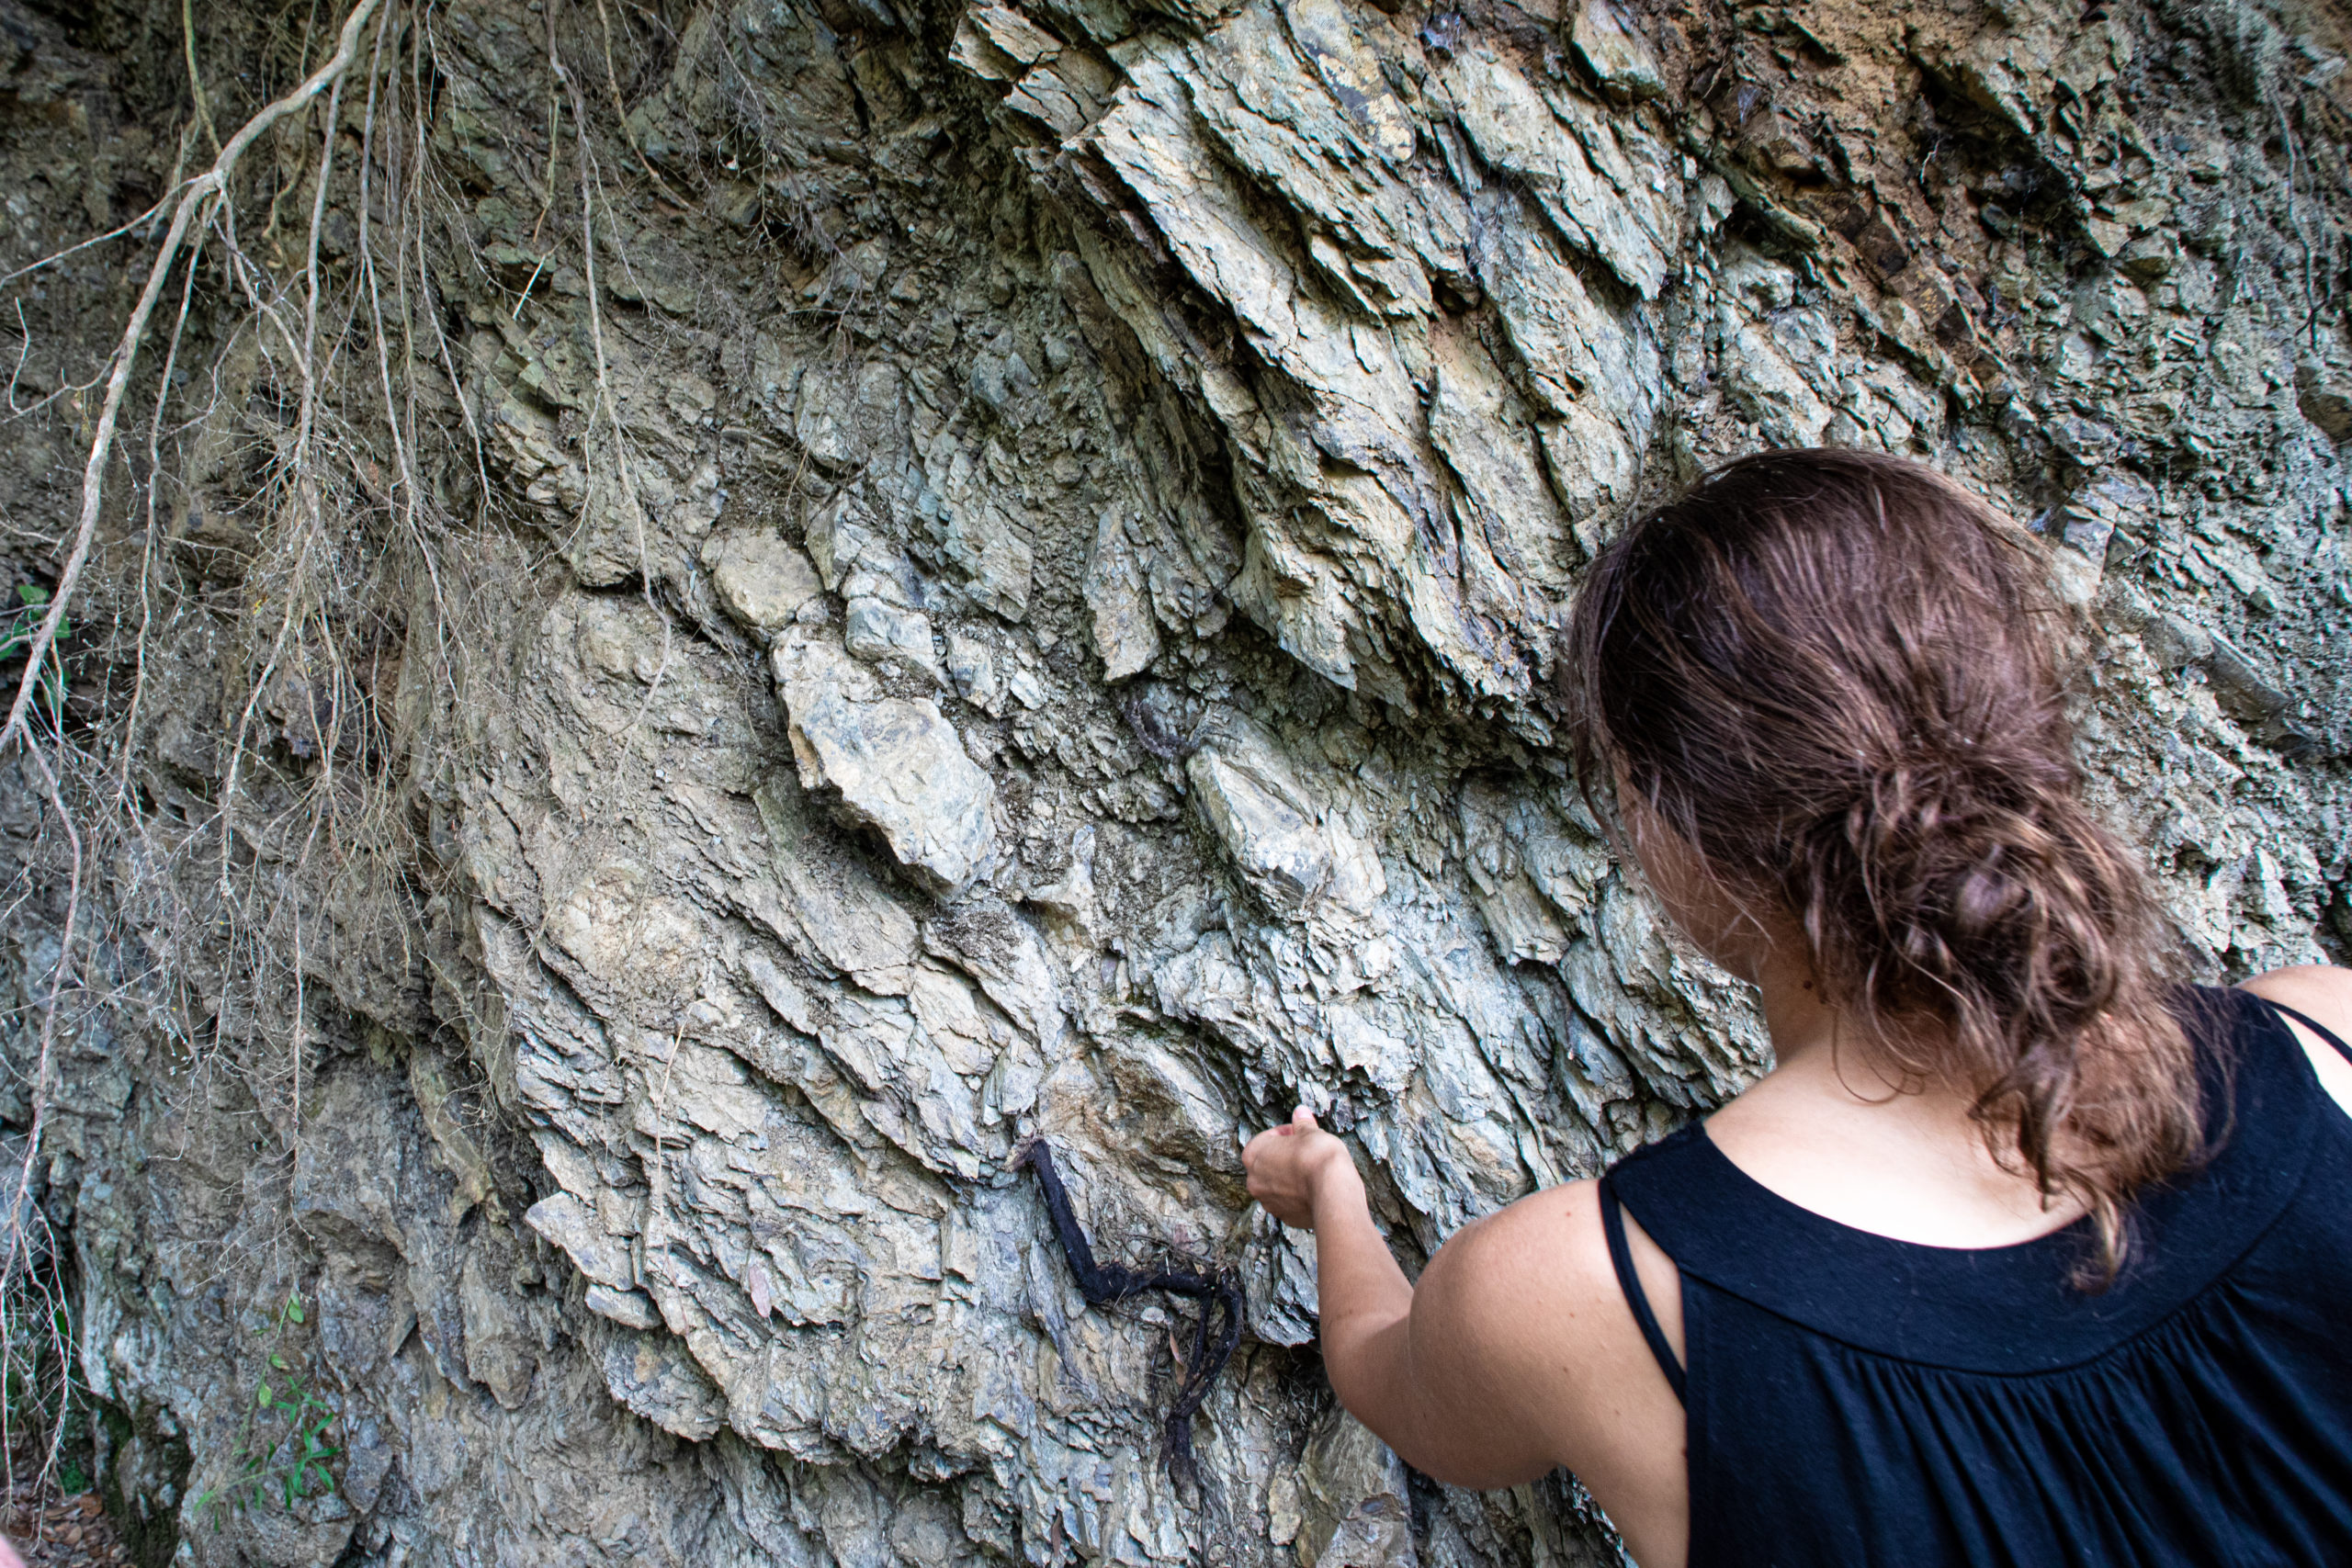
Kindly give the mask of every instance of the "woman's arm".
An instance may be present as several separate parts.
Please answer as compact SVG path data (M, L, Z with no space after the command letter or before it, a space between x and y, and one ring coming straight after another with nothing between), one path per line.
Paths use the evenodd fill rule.
M1430 1262L1418 1289L1407 1280L1370 1215L1362 1179L1345 1146L1302 1108L1290 1124L1258 1135L1243 1154L1252 1193L1278 1221L1316 1233L1321 1348L1329 1377L1340 1403L1417 1469L1454 1484L1491 1487L1531 1481L1564 1462L1544 1412L1555 1401L1531 1395L1530 1374L1559 1390L1565 1372L1553 1337L1554 1367L1530 1366L1530 1315L1555 1293L1549 1283L1532 1280L1491 1242L1498 1216L1459 1232Z
M1453 1484L1489 1489L1531 1481L1562 1465L1575 1472L1623 1532L1638 1562L1682 1562L1689 1531L1683 1410L1637 1328L1608 1257L1595 1182L1578 1181L1542 1190L1461 1229L1437 1252L1416 1284L1406 1280L1369 1215L1363 1182L1346 1148L1300 1110L1290 1125L1257 1135L1243 1154L1252 1195L1280 1222L1316 1232L1323 1352L1329 1379L1342 1404L1416 1470ZM1679 1283L1672 1262L1629 1223L1637 1268L1670 1341L1680 1349Z

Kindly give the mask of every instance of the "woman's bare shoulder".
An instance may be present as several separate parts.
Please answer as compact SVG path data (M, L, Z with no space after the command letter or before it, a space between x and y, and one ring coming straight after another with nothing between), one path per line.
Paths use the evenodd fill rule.
M1544 1189L1466 1226L1434 1258L1420 1288L1436 1287L1432 1303L1466 1330L1460 1342L1501 1378L1516 1381L1532 1377L1546 1385L1538 1398L1553 1412L1577 1405L1560 1396L1613 1382L1648 1359L1609 1258L1595 1180L1579 1180Z
M2244 982L2241 988L2303 1012L2343 1037L2352 1038L2352 969L2326 964L2300 964L2274 970Z
M1597 1180L1585 1179L1543 1189L1462 1228L1444 1248L1483 1291L1509 1300L1578 1297L1597 1292L1604 1283L1612 1293L1615 1288L1600 1217Z
M2312 964L2277 969L2245 982L2241 988L2297 1011L2344 1041L2352 1041L2352 969ZM2324 1089L2348 1114L2352 1114L2352 1061L2314 1035L2300 1021L2290 1018L2289 1026L2305 1052Z

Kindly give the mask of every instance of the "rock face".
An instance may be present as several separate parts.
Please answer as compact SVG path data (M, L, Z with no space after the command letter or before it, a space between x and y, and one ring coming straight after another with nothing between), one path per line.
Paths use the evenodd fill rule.
M228 240L174 279L141 369L76 624L63 772L90 873L67 947L67 841L18 761L0 795L9 897L5 1120L22 1150L51 978L67 953L38 1195L72 1268L96 1473L152 1560L203 1562L1516 1563L1616 1562L1608 1530L1566 1481L1480 1496L1413 1477L1332 1414L1314 1360L1311 1254L1246 1204L1238 1134L1308 1103L1350 1138L1407 1257L1534 1186L1582 1175L1734 1092L1765 1059L1745 994L1671 940L1589 818L1557 739L1556 634L1581 568L1626 513L1724 457L1775 443L1860 445L1931 458L2041 531L2080 611L2084 761L2100 805L2146 849L2197 962L2213 976L2348 952L2352 715L2346 31L2339 15L2223 0L1694 10L1633 0L1491 2L715 0L660 11L456 0L390 11L334 101L263 143ZM6 13L5 272L138 216L204 136L172 9ZM0 434L10 581L54 581L89 432L80 402L145 275L140 226L25 283L21 418ZM1197 1489L1158 1462L1180 1315L1152 1300L1087 1308L1012 1156L1046 1136L1100 1248L1232 1266L1248 1291L1247 1337L1196 1421ZM199 1507L276 1430L249 1413L278 1354L338 1413L331 1494ZM195 50L220 134L294 81L276 24L232 0ZM298 364L314 255L328 359Z

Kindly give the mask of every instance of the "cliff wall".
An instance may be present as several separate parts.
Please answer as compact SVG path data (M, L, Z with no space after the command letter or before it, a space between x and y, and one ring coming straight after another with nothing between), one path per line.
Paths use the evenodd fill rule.
M1610 1563L1607 1529L1565 1482L1482 1497L1403 1475L1330 1414L1313 1353L1312 1256L1247 1205L1236 1134L1309 1103L1360 1151L1383 1223L1408 1258L1532 1187L1584 1174L1733 1092L1763 1064L1761 1029L1738 987L1668 939L1582 805L1557 735L1555 635L1580 567L1628 510L1761 445L1863 445L1934 460L2051 537L2082 637L2083 748L2100 804L2147 853L2209 977L2352 947L2352 518L2344 17L2229 0L1699 6L1346 0L377 0L350 29L331 7L3 4L5 269L129 226L4 288L13 400L0 430L0 553L15 581L54 586L72 547L111 352L163 246L173 245L106 459L44 764L7 764L9 1171L40 1113L33 1192L73 1292L100 1483L151 1562L290 1563ZM1196 1477L1160 1463L1194 1308L1153 1297L1088 1308L1014 1154L1044 1137L1102 1256L1236 1271L1248 1332L1193 1423ZM254 1397L277 1356L336 1413L331 1490L208 1500L285 1434ZM253 115L337 54L350 63L261 137L172 241L175 194Z

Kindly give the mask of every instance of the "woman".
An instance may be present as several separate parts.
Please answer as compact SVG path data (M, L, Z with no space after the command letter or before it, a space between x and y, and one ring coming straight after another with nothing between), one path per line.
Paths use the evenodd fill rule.
M2165 978L2175 954L2138 861L2097 827L2079 800L2041 560L2030 540L1953 483L1917 465L1851 452L1770 453L1732 464L1615 540L1591 571L1574 614L1566 656L1586 780L1612 780L1623 840L1682 932L1758 992L1777 1065L1728 1105L1604 1176L1537 1193L1458 1233L1409 1284L1373 1224L1351 1156L1304 1111L1246 1150L1251 1193L1282 1222L1316 1231L1323 1354L1339 1398L1415 1468L1454 1484L1499 1487L1568 1467L1608 1511L1644 1568L1742 1563L2352 1562L2352 971L2281 969L2233 991L2190 991Z

